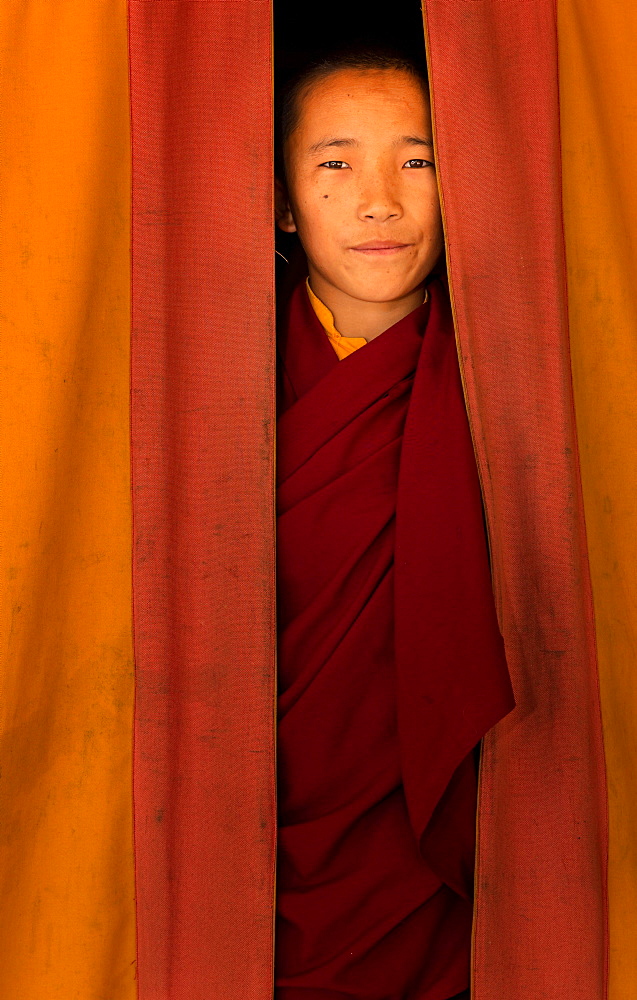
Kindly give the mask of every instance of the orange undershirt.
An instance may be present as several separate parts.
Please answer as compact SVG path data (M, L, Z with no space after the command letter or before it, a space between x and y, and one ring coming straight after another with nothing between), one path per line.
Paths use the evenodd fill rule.
M366 339L361 337L344 337L335 328L333 315L329 309L314 293L309 284L309 279L306 279L306 285L311 304L340 361L367 343Z
M339 360L343 359L366 344L367 340L362 337L346 337L340 334L335 328L333 315L327 306L315 295L310 286L308 277L305 282L311 304L335 351ZM424 302L427 297L427 291L425 291Z

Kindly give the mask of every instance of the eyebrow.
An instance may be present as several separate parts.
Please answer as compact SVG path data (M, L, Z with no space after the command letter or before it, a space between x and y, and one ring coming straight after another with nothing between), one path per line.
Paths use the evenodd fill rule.
M317 153L329 148L344 148L355 147L360 145L359 141L353 138L341 138L333 137L320 140L309 147L308 152L312 153ZM401 136L396 139L393 144L395 148L403 145L416 146L421 146L429 148L433 148L433 140L429 138L414 135L410 136Z
M419 146L424 146L428 148L433 148L433 140L430 138L426 138L418 136L402 136L393 144L396 146L404 145Z
M315 153L331 147L349 147L358 146L359 144L358 140L345 138L325 138L315 143L310 146L308 151L311 153Z

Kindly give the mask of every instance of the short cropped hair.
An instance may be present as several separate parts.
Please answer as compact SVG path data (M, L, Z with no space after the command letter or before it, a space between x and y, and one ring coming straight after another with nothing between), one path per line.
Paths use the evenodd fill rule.
M428 99L429 87L426 65L396 50L378 46L366 46L362 47L350 47L321 58L311 63L293 77L281 90L277 98L275 110L275 163L277 174L283 178L285 174L284 159L283 155L285 144L298 126L300 110L300 98L311 89L315 83L340 70L394 70L407 72L420 83Z

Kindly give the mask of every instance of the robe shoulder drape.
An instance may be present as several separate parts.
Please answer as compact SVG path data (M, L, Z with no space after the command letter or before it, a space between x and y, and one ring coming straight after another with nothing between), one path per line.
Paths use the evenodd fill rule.
M426 303L357 352L339 362L301 285L294 292L280 336L278 458L279 722L279 821L277 987L280 1000L324 1000L339 995L376 1000L445 1000L468 986L476 784L472 750L484 733L512 707L511 689L493 604L479 485L464 405L448 301L442 282L434 280Z

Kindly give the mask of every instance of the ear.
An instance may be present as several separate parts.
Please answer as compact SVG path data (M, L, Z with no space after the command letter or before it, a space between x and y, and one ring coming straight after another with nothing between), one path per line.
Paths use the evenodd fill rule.
M277 178L275 178L275 217L277 226L283 231L290 233L296 232L296 226L290 205L289 198L285 185Z

